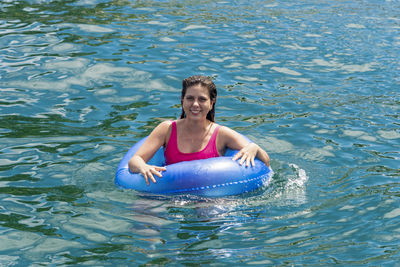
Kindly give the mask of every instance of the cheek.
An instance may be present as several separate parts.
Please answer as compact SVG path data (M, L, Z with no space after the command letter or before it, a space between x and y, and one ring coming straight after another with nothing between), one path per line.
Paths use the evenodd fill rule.
M183 109L187 109L190 104L188 101L182 101L182 107Z

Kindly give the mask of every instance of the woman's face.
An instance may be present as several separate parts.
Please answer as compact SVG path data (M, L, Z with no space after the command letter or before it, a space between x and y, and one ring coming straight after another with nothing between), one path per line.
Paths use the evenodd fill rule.
M187 88L186 93L182 101L182 106L187 118L192 119L204 119L212 108L214 103L211 100L209 94L208 89L200 84L198 84Z

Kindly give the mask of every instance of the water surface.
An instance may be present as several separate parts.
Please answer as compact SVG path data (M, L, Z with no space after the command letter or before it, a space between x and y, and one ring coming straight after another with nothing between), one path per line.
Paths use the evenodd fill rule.
M10 266L67 265L192 265L283 265L380 265L395 266L400 259L399 107L400 5L398 1L140 1L82 0L57 1L47 0L11 1L2 0L0 7L0 265ZM269 152L275 174L269 186L251 194L215 199L188 197L156 197L116 188L113 181L117 165L127 150L161 121L178 117L180 113L179 98L182 79L194 74L212 75L218 88L217 121L248 136Z

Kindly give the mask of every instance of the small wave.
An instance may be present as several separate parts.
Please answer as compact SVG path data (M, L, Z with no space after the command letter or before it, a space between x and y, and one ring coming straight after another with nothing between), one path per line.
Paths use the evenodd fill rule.
M295 187L299 188L303 188L308 179L308 177L305 170L300 168L300 167L295 164L292 163L288 165L293 169L294 173L295 171L295 176L293 177L289 177L288 182L286 186L287 189L292 187L295 188Z
M306 171L297 165L293 163L289 163L275 168L274 176L272 178L271 182L265 190L262 196L258 200L252 199L257 203L259 202L268 203L273 206L300 205L306 203L307 199L306 190L306 186L308 179Z
M288 175L287 178L287 183L285 184L283 193L284 199L298 205L303 204L307 201L306 192L306 183L308 179L308 177L305 170L300 168L298 165L292 163L288 165L292 169L292 174Z

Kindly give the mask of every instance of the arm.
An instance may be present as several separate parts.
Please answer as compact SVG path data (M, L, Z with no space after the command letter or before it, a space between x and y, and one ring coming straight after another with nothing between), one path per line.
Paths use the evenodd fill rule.
M245 161L247 166L251 165L253 166L255 165L254 161L255 157L263 161L265 165L270 166L270 160L267 152L260 147L255 143L250 143L241 135L235 131L226 127L221 127L222 132L221 138L221 142L224 146L236 150L240 151L231 159L235 160L239 160L239 164L242 165Z
M129 161L128 165L131 172L137 173L141 173L144 177L147 184L149 184L149 179L154 183L156 183L154 176L155 175L161 178L162 176L161 171L165 171L167 169L165 167L155 166L147 164L147 163L154 155L158 149L166 143L168 133L171 123L170 121L166 121L159 124L151 133L143 144Z

